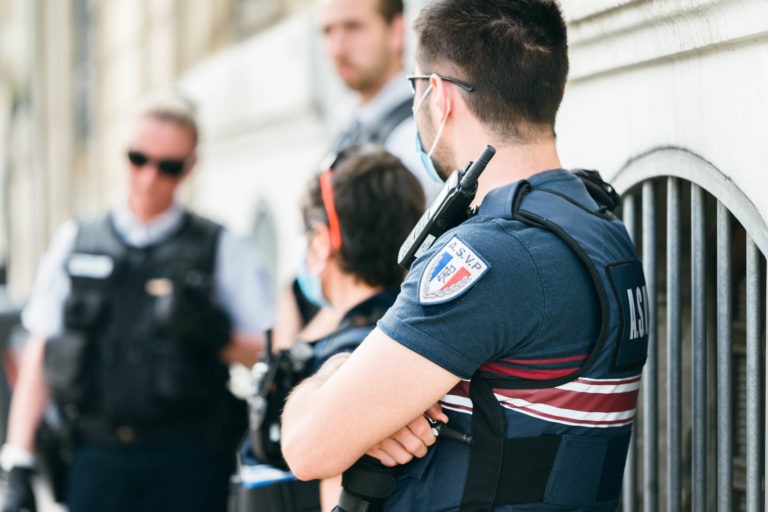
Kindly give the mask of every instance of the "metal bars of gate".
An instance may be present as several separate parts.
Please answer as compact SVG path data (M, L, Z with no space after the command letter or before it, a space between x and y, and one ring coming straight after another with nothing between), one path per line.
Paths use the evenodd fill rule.
M733 501L733 464L720 461L732 461L734 456L733 439L734 428L733 423L734 414L733 399L733 326L732 254L732 235L730 213L722 203L718 201L717 210L717 276L716 280L717 290L716 296L717 336L717 456L717 511L731 511Z
M667 178L667 270L666 287L667 305L666 328L667 333L666 372L667 391L666 428L666 472L667 478L666 495L667 511L682 511L681 447L682 441L682 347L681 290L681 195L677 178Z
M656 222L656 205L655 190L651 181L647 181L643 184L642 193L643 244L642 251L644 270L646 276L649 301L649 327L648 354L642 382L643 432L643 503L645 512L657 512L658 505L658 367L657 287L656 273L657 263Z
M760 387L761 379L762 355L759 306L760 302L760 263L759 252L751 237L747 235L747 271L746 280L747 288L746 293L747 309L746 314L747 376L747 402L747 436L746 504L748 512L756 512L761 510L761 472L760 467L762 455L761 448L761 420L760 415L762 394Z
M715 214L716 229L716 343L715 347L716 400L707 399L707 282L705 193L699 186L690 183L691 273L691 426L692 430L690 506L693 511L709 511L715 504L718 511L733 511L735 410L733 358L733 250L732 215L724 204L718 200ZM666 461L665 504L668 511L682 510L684 492L682 473L683 412L682 389L682 329L684 321L681 302L682 268L682 195L680 179L668 176L666 184L666 298ZM768 308L761 314L761 254L748 233L746 245L746 455L746 511L762 511L763 499L768 509L768 489L763 491L764 464L768 457L768 442L764 443L762 410L764 398L762 384L764 359L761 323L765 320L768 339ZM659 438L657 287L656 198L653 182L649 180L642 184L642 254L648 287L650 322L648 361L644 370L640 424L642 428L642 503L645 512L657 511L659 506L658 456ZM634 512L636 507L638 476L636 469L637 439L633 437L625 471L623 512ZM637 228L635 197L629 193L623 200L622 209L626 226L633 239ZM716 404L716 431L708 432L708 404ZM716 484L714 490L708 488L707 467L715 462ZM714 454L708 452L708 435L716 437ZM707 497L717 495L716 503L709 503ZM768 397L768 379L765 384Z
M692 465L691 469L693 486L692 499L693 511L706 511L707 482L706 480L707 466L706 438L707 434L707 370L706 357L707 353L706 324L705 224L704 197L702 189L695 185L691 185L690 195L691 199L691 317L692 337L691 341L692 363L692 428L693 432Z

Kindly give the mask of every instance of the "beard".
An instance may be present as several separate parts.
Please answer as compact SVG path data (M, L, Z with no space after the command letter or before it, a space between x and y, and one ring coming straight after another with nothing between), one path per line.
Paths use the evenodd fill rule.
M363 63L355 63L350 59L345 57L341 57L335 60L336 71L338 75L348 88L358 93L365 95L372 95L379 91L387 81L390 63L388 59L375 59L371 61Z

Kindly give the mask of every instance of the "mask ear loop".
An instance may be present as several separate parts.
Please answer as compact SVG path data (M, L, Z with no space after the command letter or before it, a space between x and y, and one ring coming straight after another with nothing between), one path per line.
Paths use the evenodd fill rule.
M334 195L331 181L333 170L329 169L320 175L320 182L321 196L326 213L328 218L331 243L334 250L340 251L342 246L342 240L339 219L334 204Z

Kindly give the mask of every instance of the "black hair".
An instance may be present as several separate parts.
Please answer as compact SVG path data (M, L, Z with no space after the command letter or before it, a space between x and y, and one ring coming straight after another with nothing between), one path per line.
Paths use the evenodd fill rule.
M370 286L394 287L400 284L406 272L397 264L397 254L402 243L418 221L424 209L424 192L419 182L398 158L378 146L366 145L347 149L337 159L333 166L331 182L334 198L334 207L338 217L342 240L341 249L336 256L342 270L353 275ZM317 222L328 223L327 213L323 204L319 179L316 175L310 183L302 203L302 213L308 230Z

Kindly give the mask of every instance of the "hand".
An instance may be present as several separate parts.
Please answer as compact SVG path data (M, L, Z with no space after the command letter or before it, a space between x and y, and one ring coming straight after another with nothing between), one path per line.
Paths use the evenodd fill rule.
M31 484L32 469L17 466L12 468L8 473L6 498L1 512L36 512L37 510L35 498Z
M431 426L424 415L438 421L447 422L448 418L437 402L421 415L410 422L404 427L368 450L367 454L378 459L385 466L394 466L408 463L415 457L420 458L426 455L428 447L435 443L436 439Z

